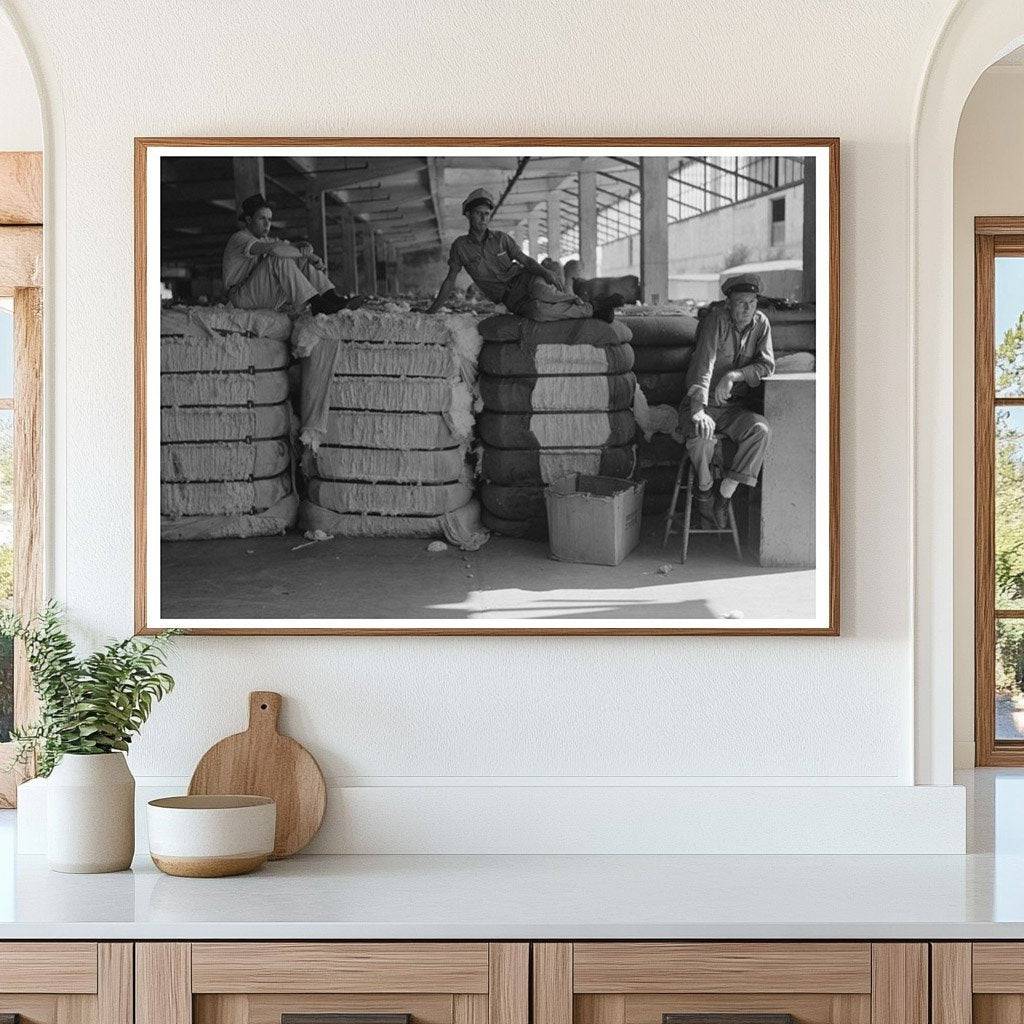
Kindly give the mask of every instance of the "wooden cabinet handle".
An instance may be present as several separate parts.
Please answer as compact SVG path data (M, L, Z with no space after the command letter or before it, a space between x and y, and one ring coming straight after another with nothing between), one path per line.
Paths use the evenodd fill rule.
M412 1015L407 1013L286 1013L281 1015L281 1024L411 1024ZM0 1019L0 1024L8 1023Z
M797 1024L793 1015L786 1013L665 1013L662 1017L662 1024Z

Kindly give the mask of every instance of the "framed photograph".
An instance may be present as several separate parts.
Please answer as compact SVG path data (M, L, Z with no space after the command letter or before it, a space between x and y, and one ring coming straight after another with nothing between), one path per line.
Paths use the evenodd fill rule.
M146 138L136 140L136 619L140 633L174 626L198 633L836 635L839 629L839 143L837 139L537 138L240 139Z

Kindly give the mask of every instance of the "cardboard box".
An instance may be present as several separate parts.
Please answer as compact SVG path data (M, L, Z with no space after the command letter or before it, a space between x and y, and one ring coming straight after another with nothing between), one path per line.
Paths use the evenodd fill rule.
M545 491L550 549L555 558L563 561L616 566L639 544L644 483L608 477L573 474L552 482Z

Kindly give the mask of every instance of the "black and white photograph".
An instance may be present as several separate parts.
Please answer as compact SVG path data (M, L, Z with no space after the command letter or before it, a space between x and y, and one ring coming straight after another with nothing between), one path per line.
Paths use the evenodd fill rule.
M137 146L137 605L143 630L381 633L836 633L838 629L838 349L838 144L836 140L502 140L139 140Z

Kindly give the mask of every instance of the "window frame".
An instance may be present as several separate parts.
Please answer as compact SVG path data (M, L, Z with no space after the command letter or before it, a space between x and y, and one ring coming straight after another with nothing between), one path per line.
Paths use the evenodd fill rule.
M995 734L995 715L996 627L999 619L1024 621L1024 609L997 609L995 605L995 417L997 407L1024 407L1024 398L995 398L995 259L1001 256L1024 257L1024 217L976 217L975 222L975 644L975 762L978 767L1024 767L1024 740L998 740Z
M42 203L42 153L9 152L0 154L0 296L13 297L14 331L14 536L13 540L14 610L25 619L41 608L43 591L42 480L43 344L42 258L43 254ZM38 708L22 644L17 643L14 658L14 725L25 725L36 717ZM0 809L16 805L17 785L34 774L34 765L11 767L15 744L0 742Z

